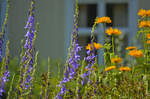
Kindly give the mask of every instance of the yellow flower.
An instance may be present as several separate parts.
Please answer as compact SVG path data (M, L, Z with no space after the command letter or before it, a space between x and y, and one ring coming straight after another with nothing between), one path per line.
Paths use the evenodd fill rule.
M113 57L115 58L111 58L111 63L121 63L122 62L122 58L118 57Z
M96 50L100 49L100 48L103 46L99 43L94 42L93 44ZM92 50L93 49L91 44L88 44L86 47L87 50Z
M104 71L109 71L113 69L116 69L116 66L110 66L106 68L105 67Z
M132 56L137 57L138 58L143 56L143 52L140 50L131 50L130 52L129 50L129 55Z
M142 17L143 18L149 16L150 16L150 10L140 9L138 13L138 15Z
M125 49L127 50L133 50L137 48L134 46L130 46Z
M150 39L150 33L149 33L146 35L147 39Z
M146 14L148 15L146 16L150 16L150 10L147 10Z
M127 67L123 67L123 66L118 69L121 71L130 71L131 69L132 68L125 66Z
M149 40L145 43L150 44L150 40Z
M106 30L106 32L108 35L112 35L113 34L113 30L111 26L110 28Z
M86 66L85 71L89 71L89 68L87 67Z
M96 19L96 22L97 24L102 23L111 23L112 22L110 18L111 17L100 17Z
M147 11L143 9L140 9L138 13L139 16L144 17L147 15Z
M107 33L105 34L112 35L120 35L121 33L121 31L120 30L116 28L114 29L111 27L109 28L105 31Z
M150 21L147 21L147 27L150 27Z
M94 46L96 49L96 50L101 48L103 46L99 43L95 43L94 41Z
M116 35L120 35L121 33L122 32L118 29L116 28L113 30L113 34Z
M139 22L139 28L146 27L147 25L147 21L143 21Z
M92 50L92 48L91 44L88 44L86 47L87 50Z

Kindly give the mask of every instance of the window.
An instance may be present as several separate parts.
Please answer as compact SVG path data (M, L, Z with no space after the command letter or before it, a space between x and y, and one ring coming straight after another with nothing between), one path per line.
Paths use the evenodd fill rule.
M126 3L115 3L117 4L113 3L107 3L106 6L106 15L110 17L111 17L112 21L112 24L106 26L122 27L128 27L128 4Z
M137 24L136 22L137 20L136 15L137 17L138 0L79 0L79 44L85 48L86 45L88 40L87 39L91 32L91 28L94 22L94 20L98 15L98 17L107 16L111 17L112 21L113 22L109 25L109 23L107 26L112 26L117 28L121 30L122 32L122 36L119 36L122 38L120 39L125 38L126 44L128 44L130 45L133 38L133 34L137 32L137 27L136 29ZM66 5L68 6L66 10L67 12L67 18L66 22L67 22L67 27L66 31L67 35L66 37L70 37L70 31L72 31L69 25L68 24L72 24L73 25L72 21L73 19L73 13L72 15L73 9L70 9L71 5L73 6L73 0L67 0L68 4ZM97 42L101 43L103 44L105 40L104 41L104 37L103 28L101 24L99 24L96 29L95 34L97 37ZM100 51L98 51L98 58L99 63L103 63L103 53ZM86 51L85 49L81 51L82 55L84 56L86 55ZM66 42L68 42L67 40L66 38ZM66 50L68 47L67 45ZM69 19L71 20L68 20Z
M79 4L79 27L82 27L80 28L85 27L83 28L88 27L92 27L92 26L97 15L97 4Z

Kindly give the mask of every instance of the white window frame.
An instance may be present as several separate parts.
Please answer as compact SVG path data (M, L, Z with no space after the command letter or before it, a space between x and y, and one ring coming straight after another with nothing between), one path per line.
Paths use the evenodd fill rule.
M106 16L106 4L109 3L127 3L128 5L128 27L120 28L119 29L124 33L122 34L127 33L131 33L129 34L128 35L129 40L128 43L130 45L132 45L133 38L135 37L137 30L137 19L138 5L138 1L140 0L79 0L79 4L97 4L98 12L97 11L98 17ZM74 12L73 8L74 6L75 0L66 0L66 27L65 31L66 29L65 42L66 46L65 48L66 52L65 55L67 55L67 51L70 43L70 39L73 28L73 18ZM99 26L98 24L97 30L96 28L95 35L96 33L98 37L98 42L102 43L104 40L104 33L101 32L103 31L103 28L101 24ZM78 35L86 35L91 33L91 27L86 27L88 28L79 28L79 32L80 34ZM99 53L98 58L99 56L99 63L103 63L103 58L100 56L103 56L102 51L97 52ZM99 34L97 33L101 33L103 34Z

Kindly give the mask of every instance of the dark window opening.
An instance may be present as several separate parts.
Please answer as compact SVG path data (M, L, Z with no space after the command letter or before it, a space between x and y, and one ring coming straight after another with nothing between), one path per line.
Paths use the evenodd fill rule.
M79 27L92 27L93 23L94 23L95 19L97 16L97 4L79 4Z
M127 3L119 4L121 3L114 4L116 3L110 3L106 4L106 16L109 16L111 18L112 22L111 24L107 24L107 26L122 27L127 27L128 25L128 4Z

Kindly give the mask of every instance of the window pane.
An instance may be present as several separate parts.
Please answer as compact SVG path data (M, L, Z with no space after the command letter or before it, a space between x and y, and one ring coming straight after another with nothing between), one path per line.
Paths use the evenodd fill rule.
M97 15L97 4L79 4L79 27L92 27L92 26Z
M128 4L127 3L119 4L109 3L107 4L106 5L106 15L110 17L111 17L112 21L112 24L106 26L124 27L127 27L128 25Z

